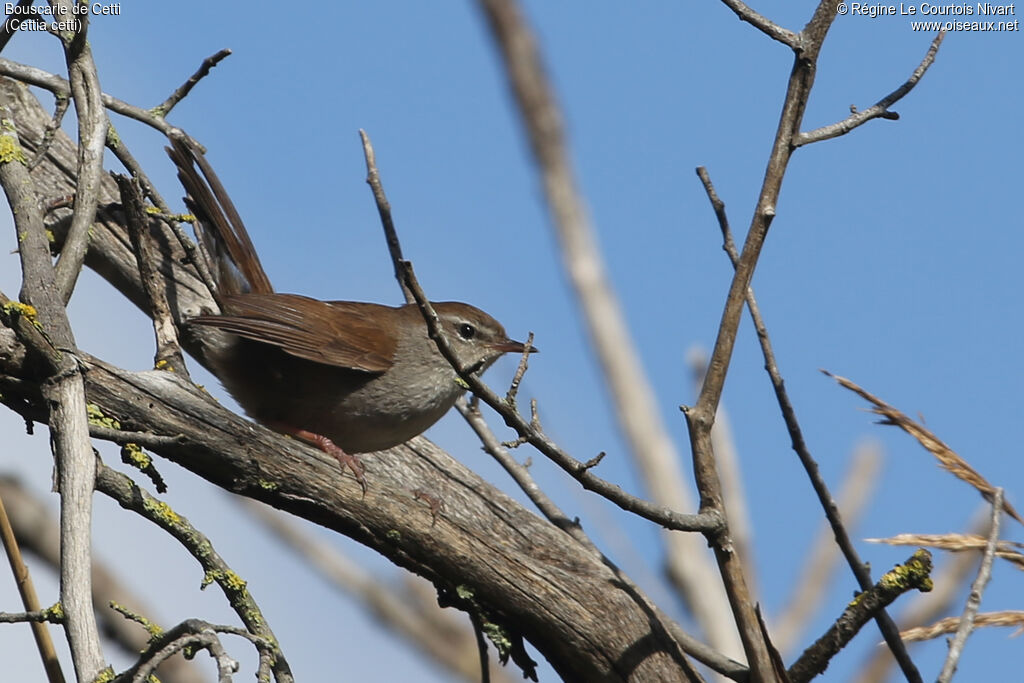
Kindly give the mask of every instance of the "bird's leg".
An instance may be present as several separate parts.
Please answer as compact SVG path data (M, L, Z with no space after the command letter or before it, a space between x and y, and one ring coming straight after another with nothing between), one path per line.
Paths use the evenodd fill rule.
M347 467L353 474L357 480L365 496L367 486L364 474L365 470L361 460L356 456L346 452L327 437L307 430L293 428L279 423L274 423L273 428L302 440L315 446L319 449L337 459L343 470Z

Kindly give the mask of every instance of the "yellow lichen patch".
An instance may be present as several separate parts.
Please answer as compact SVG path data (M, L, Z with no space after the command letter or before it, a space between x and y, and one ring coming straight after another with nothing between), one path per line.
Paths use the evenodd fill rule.
M122 429L119 421L114 418L106 416L98 405L91 403L87 405L87 416L90 423L95 425L117 430Z
M152 466L152 459L150 455L143 450L138 444L132 443L128 443L122 446L121 451L122 461L130 464L140 470L144 470Z
M247 583L239 576L234 572L229 570L223 573L223 582L225 586L233 590L241 591L246 589Z
M233 571L211 570L205 573L201 586L203 588L215 581L225 588L229 590L241 592L246 590L247 583Z
M0 163L8 163L15 161L25 164L27 162L24 152L14 136L7 134L2 134L0 137Z
M37 311L32 305L11 301L3 306L4 313L10 316L19 315L24 317L34 325L38 326Z
M152 638L158 637L164 633L164 629L144 616L126 608L115 601L109 601L110 608L127 618L143 626Z
M56 623L64 622L65 616L62 605L58 602L51 607L42 611L47 620Z
M115 672L111 666L109 666L104 669L93 679L93 683L108 683L116 678Z
M498 650L500 654L504 656L512 650L513 644L506 629L501 625L490 622L483 622L482 627L483 631L492 642Z
M144 503L145 509L153 514L167 524L171 526L177 526L182 522L182 518L167 504L158 500L147 498Z

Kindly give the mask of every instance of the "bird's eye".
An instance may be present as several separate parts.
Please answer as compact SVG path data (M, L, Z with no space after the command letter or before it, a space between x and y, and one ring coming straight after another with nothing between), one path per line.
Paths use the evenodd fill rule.
M472 325L468 323L461 323L457 329L459 336L466 340L472 340L476 335L476 328Z

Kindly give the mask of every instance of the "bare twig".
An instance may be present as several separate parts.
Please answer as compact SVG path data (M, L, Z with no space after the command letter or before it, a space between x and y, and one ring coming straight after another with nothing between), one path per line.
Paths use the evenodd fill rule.
M0 75L8 76L16 80L45 89L60 97L71 97L71 88L68 81L59 76L34 67L0 58ZM183 136L198 149L203 150L204 148L186 135L182 131L151 111L130 104L105 93L100 94L103 106L114 112L144 123L169 136Z
M63 611L58 607L54 607L46 609L28 612L14 613L0 612L0 623L46 623L61 624L65 623L65 617Z
M861 111L855 111L848 117L842 121L804 133L800 133L794 140L794 145L798 147L844 135L870 120L877 118L883 118L891 120L899 120L899 114L889 111L889 107L909 93L917 84L934 61L937 52L946 32L944 30L939 32L933 40L923 60L904 84L869 108Z
M479 437L485 450L496 459L548 520L571 536L589 551L602 557L605 564L614 568L621 582L635 589L637 596L641 593L626 575L617 569L610 560L604 556L582 529L578 519L571 519L548 498L530 475L527 467L520 464L503 446L487 425L477 407L461 397L456 403L456 408ZM698 641L680 628L651 603L648 607L657 614L686 652L715 671L735 680L745 680L749 673L745 667Z
M204 60L198 70L184 83L178 88L162 103L152 110L157 116L164 117L184 98L201 79L208 75L212 68L232 53L230 49L225 48Z
M725 406L720 405L712 429L712 443L721 478L724 498L729 510L730 530L733 543L743 562L749 566L756 566L753 541L754 529L749 512L747 497L744 487L740 461L728 412ZM695 393L699 393L707 370L707 356L703 349L695 349L688 353ZM689 562L686 556L677 558L667 558L666 574L673 584L682 594L683 600L688 604L692 599L690 588L681 579L678 566L681 562ZM719 592L724 605L727 599L720 582L711 574L705 584L697 589L702 592L711 591ZM748 577L752 593L756 594L756 577L752 575Z
M19 0L16 6L18 8L13 12L9 12L7 17L0 32L0 51L2 51L6 45L11 39L17 31L14 26L14 22L19 20L21 17L18 11L33 4L33 0Z
M218 669L218 683L230 683L232 674L238 670L238 663L226 654L218 634L234 635L250 641L260 653L260 663L256 680L269 681L273 659L279 654L278 644L274 641L232 626L212 624L198 619L188 619L154 636L135 664L114 678L115 683L139 683L150 680L158 665L178 652L188 649L206 649L215 661ZM286 680L275 671L275 680Z
M142 283L151 304L150 316L154 327L157 348L154 360L154 367L180 373L184 378L189 379L188 371L179 345L177 331L166 296L164 278L155 266L145 210L138 180L115 174L114 177L119 186L129 232L138 263Z
M950 644L948 654L936 683L950 683L954 674L967 639L974 628L974 621L980 606L982 596L989 581L999 535L1003 500L1003 488L996 488L993 494L991 526L981 564L976 578L972 586L957 628L956 634Z
M43 138L36 151L32 161L27 165L30 171L34 169L45 157L53 141L70 104L70 98L63 95L55 95L55 108L54 113L49 124L44 132Z
M10 522L2 497L0 497L0 536L26 612L40 612L40 604L28 569L22 560L21 551ZM31 628L49 683L63 683L65 679L45 622L41 621L32 621Z
M55 268L55 283L65 303L69 301L82 266L88 246L88 232L96 216L100 183L103 170L103 152L107 134L108 122L103 103L99 79L86 36L89 14L72 14L72 7L78 4L72 0L55 0L55 5L63 8L65 16L75 16L77 27L61 35L68 70L71 95L76 107L78 127L78 156L76 188L71 221L60 257Z
M385 234L385 238L394 269L394 273L404 296L406 303L413 303L414 299L406 284L401 265L404 259L391 213L390 205L381 182L376 163L375 154L372 144L366 132L362 128L359 132L366 162L367 172L366 182L371 188Z
M747 22L773 39L786 45L795 50L799 48L801 36L776 24L752 9L740 0L721 0L725 5L735 13L741 21Z
M516 399L521 382L528 368L529 358L531 354L536 348L533 346L534 334L531 330L528 335L518 366L505 397L506 401L512 405L515 405Z
M469 403L463 396L456 401L455 407L477 435L486 451L501 465L542 514L553 524L567 533L591 552L598 552L597 548L581 528L578 519L570 519L543 491L536 483L525 466L521 465L501 443L487 425L478 407Z

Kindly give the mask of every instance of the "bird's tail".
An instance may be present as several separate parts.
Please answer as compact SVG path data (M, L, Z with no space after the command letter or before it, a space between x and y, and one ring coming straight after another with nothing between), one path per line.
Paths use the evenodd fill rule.
M172 147L165 148L178 170L178 176L187 194L184 199L189 210L196 218L194 225L201 247L219 291L213 294L219 302L221 297L247 293L265 294L272 293L273 289L242 221L229 196L203 154L182 140L171 138Z

